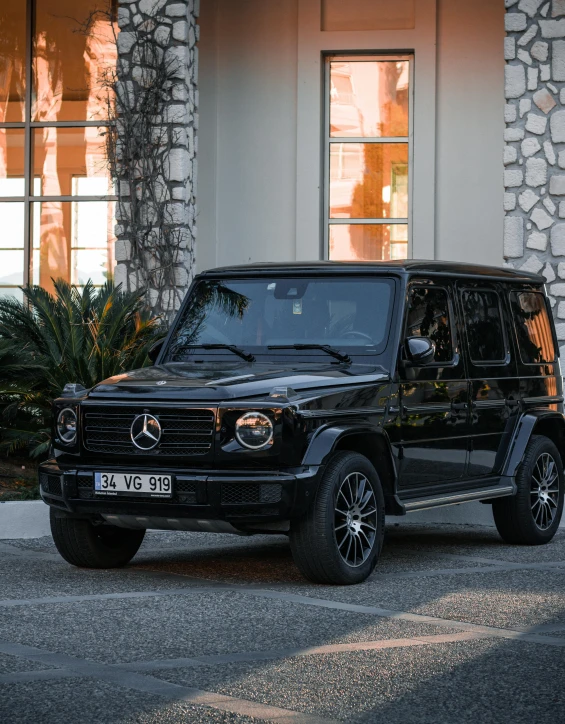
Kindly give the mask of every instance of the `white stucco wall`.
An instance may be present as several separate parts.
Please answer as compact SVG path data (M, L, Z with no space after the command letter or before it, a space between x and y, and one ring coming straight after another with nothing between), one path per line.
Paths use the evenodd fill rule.
M500 0L438 0L438 13L436 176L436 258L475 262L498 265L503 264L503 167L502 163L504 122L504 3Z
M414 256L502 264L503 196L502 171L504 95L503 76L504 4L502 0L419 0L420 18L414 31L319 32L319 0L206 0L201 3L200 35L197 254L197 269L254 261L318 258L320 251L321 202L320 198L322 113L320 50L415 49L416 78L415 129L416 138L436 112L435 127L414 147L417 170L413 199L418 218L413 225ZM425 66L425 77L417 74Z
M254 261L287 260L294 257L296 162L297 0L278 0L274 2L262 0L207 0L201 4L200 79L200 116L197 269Z

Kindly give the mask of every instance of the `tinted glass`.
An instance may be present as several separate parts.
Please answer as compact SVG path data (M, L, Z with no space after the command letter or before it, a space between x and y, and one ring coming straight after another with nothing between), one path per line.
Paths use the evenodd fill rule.
M513 316L521 358L524 363L534 364L554 361L555 355L551 326L543 294L531 292L511 293Z
M330 218L408 218L408 144L370 143L365 144L351 143L332 143L330 149Z
M407 337L414 336L428 337L436 344L436 350L434 358L434 362L449 362L453 357L453 348L447 292L442 289L418 287L412 287L410 295L407 319Z
M330 75L330 135L336 137L407 137L409 130L408 112L409 60L336 60L331 62Z
M106 80L115 66L116 58L115 27L104 7L110 8L112 4L98 3L94 0L37 0L33 37L33 74L31 115L33 121L82 121L103 120L107 115L109 95Z
M25 80L25 52L26 40L25 36L26 22L26 0L9 1L5 0L0 5L0 122L24 122Z
M403 259L407 257L408 234L408 225L399 224L330 224L329 253L331 260L378 260Z
M470 359L477 362L490 361L504 361L506 353L500 307L498 295L494 292L482 290L469 290L463 292L462 297L465 328L469 347Z
M393 282L388 279L285 279L201 281L192 293L170 345L168 355L169 361L180 361L187 355L186 347L190 345L215 343L236 345L259 354L267 352L268 345L290 345L298 343L322 344L359 354L373 354L384 348L388 335L390 311L392 304Z

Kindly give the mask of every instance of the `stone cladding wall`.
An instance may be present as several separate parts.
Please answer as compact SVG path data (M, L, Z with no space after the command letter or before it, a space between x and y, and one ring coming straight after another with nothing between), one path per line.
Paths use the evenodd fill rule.
M504 193L504 256L509 266L542 274L548 283L550 298L556 320L558 339L565 341L565 0L505 0L506 9L505 20L506 36L504 42L505 70Z
M196 198L197 164L198 92L197 88L199 28L197 22L199 11L199 0L119 0L118 13L118 59L117 74L121 83L134 85L143 81L143 69L135 55L134 29L148 22L158 22L154 32L155 40L176 69L174 81L166 91L167 103L161 122L171 129L172 145L167 162L162 170L165 182L164 194L167 200L167 214L182 237L182 244L174 269L174 282L163 288L147 288L148 300L156 313L169 316L177 310L188 286L194 265L194 245L196 234ZM117 205L117 216L115 253L116 263L114 274L116 283L121 283L124 289L134 290L144 286L144 275L139 272L139 263L134 257L127 233L128 200L130 189L127 184L121 182L119 190L121 203Z

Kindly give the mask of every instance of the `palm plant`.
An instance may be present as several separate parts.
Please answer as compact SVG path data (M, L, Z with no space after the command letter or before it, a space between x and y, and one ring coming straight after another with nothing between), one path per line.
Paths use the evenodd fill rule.
M50 443L51 401L58 396L67 382L79 383L88 388L108 377L130 369L148 364L147 351L162 333L160 321L150 315L139 294L123 292L110 281L97 290L89 281L82 289L57 279L54 295L35 285L23 288L25 300L21 302L13 298L0 298L0 448L9 453L25 448L33 458L46 453Z

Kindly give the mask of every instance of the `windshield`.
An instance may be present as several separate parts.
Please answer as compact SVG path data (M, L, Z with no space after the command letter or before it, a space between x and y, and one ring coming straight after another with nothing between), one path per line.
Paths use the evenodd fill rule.
M291 349L286 351L269 349L274 346L291 346L297 344L322 345L353 354L378 354L386 347L393 294L393 281L389 278L361 278L357 277L323 278L302 278L203 280L197 283L180 314L166 354L166 361L181 361L195 352L193 348L203 345L230 345L254 354L284 355L297 354ZM322 354L312 349L307 354ZM196 351L202 354L202 347Z

